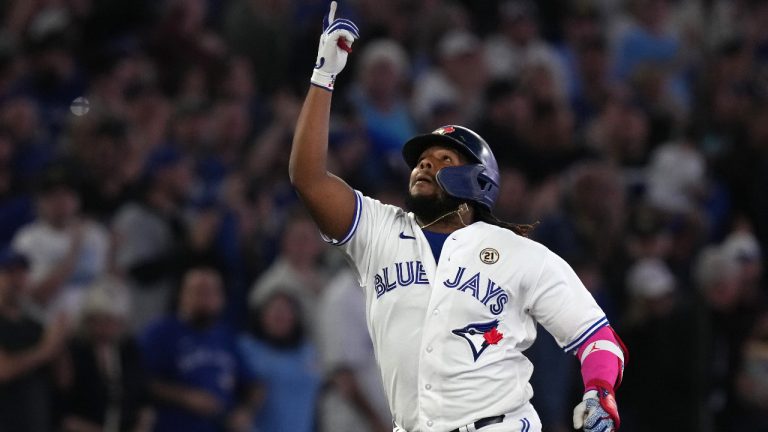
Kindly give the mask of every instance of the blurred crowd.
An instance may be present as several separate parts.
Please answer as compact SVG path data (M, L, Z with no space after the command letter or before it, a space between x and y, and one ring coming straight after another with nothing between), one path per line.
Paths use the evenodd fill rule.
M28 0L0 2L0 355L0 431L193 431L329 432L390 430L391 422L367 330L363 294L339 253L323 243L290 186L287 163L292 133L314 60L326 0ZM449 123L470 126L490 142L502 169L502 191L495 211L502 220L537 224L531 235L567 260L599 302L631 351L624 382L617 394L623 430L740 431L768 431L768 321L764 252L768 239L768 2L760 0L343 0L339 12L357 23L362 35L336 85L330 131L330 169L358 189L385 202L402 206L408 175L399 150L408 137ZM537 343L526 353L534 362L534 401L547 431L570 431L570 413L581 392L578 366L542 328Z

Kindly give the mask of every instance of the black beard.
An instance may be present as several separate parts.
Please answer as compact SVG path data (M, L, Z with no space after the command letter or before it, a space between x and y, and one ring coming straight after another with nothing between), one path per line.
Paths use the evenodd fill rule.
M429 224L453 211L457 211L463 201L448 195L442 191L432 196L415 196L409 193L405 199L406 209L414 213L418 220L423 224Z

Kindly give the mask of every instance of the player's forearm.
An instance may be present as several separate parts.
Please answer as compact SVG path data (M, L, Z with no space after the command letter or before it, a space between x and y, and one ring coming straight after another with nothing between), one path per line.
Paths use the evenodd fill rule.
M327 169L327 159L329 123L332 92L312 85L308 93L298 120L294 136L290 158L289 173L292 182L300 193L304 193L313 186L318 186L328 176Z

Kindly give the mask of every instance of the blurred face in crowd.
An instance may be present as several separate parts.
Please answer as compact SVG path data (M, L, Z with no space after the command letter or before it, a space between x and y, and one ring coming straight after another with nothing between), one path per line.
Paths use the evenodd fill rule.
M278 294L274 296L264 305L261 317L261 324L263 333L271 340L278 341L284 341L293 337L299 324L298 316L299 312L297 303L287 296L282 294Z
M637 2L636 12L638 20L645 26L654 29L662 29L666 22L669 9L667 0L641 0Z
M580 46L577 52L578 56L578 67L584 80L591 83L596 83L604 81L609 67L609 59L605 44L602 40L596 38L585 42Z
M441 65L443 70L449 79L463 89L479 89L485 84L487 77L487 72L485 56L482 46L475 47L477 48L443 57L441 60Z
M283 253L290 260L296 263L307 264L313 264L322 252L323 246L319 237L317 229L313 221L307 218L301 217L289 222L283 235L282 244Z
M183 320L197 327L204 328L213 324L219 315L224 305L223 283L219 274L215 270L208 268L197 268L187 272L183 278L179 302L179 312Z
M124 329L124 320L119 316L104 312L90 313L85 319L84 323L88 334L92 341L99 343L113 343L119 341Z
M505 34L509 39L518 44L526 44L535 39L538 33L538 28L534 18L528 15L519 15L506 18L503 23L503 30Z
M740 299L740 280L737 274L728 273L730 274L724 274L715 281L711 283L706 292L706 297L713 309L721 311L726 311L730 310L736 306Z
M0 305L17 305L27 286L28 282L28 268L24 265L14 265L0 270Z
M37 107L31 99L22 98L18 98L4 102L4 106L1 113L3 124L8 128L11 135L15 138L19 140L31 139L39 130L39 126L40 122Z
M387 99L398 95L402 79L402 75L400 69L392 62L385 59L380 59L367 67L362 74L362 84L372 99L376 100Z
M69 187L61 185L53 188L41 194L38 201L38 210L41 218L53 226L58 228L62 228L72 221L78 215L80 208L80 199L76 191Z
M214 120L215 134L219 145L225 144L234 145L240 144L246 139L250 129L250 123L247 110L245 104L235 101L226 101L217 105L214 110Z
M192 162L188 157L171 166L165 167L157 173L156 181L160 186L164 190L176 199L180 200L186 197L192 185L193 175Z

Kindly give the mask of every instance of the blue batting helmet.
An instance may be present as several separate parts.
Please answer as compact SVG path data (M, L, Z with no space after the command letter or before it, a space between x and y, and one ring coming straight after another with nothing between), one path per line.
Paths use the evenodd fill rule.
M447 194L456 198L471 200L491 210L499 194L499 186L500 182L498 164L489 146L485 140L470 129L461 126L449 125L438 128L431 133L414 137L405 143L402 151L404 159L410 168L415 167L423 151L432 146L437 145L449 147L458 151L471 160L469 164L458 166L445 167L438 171L436 176L438 184Z

